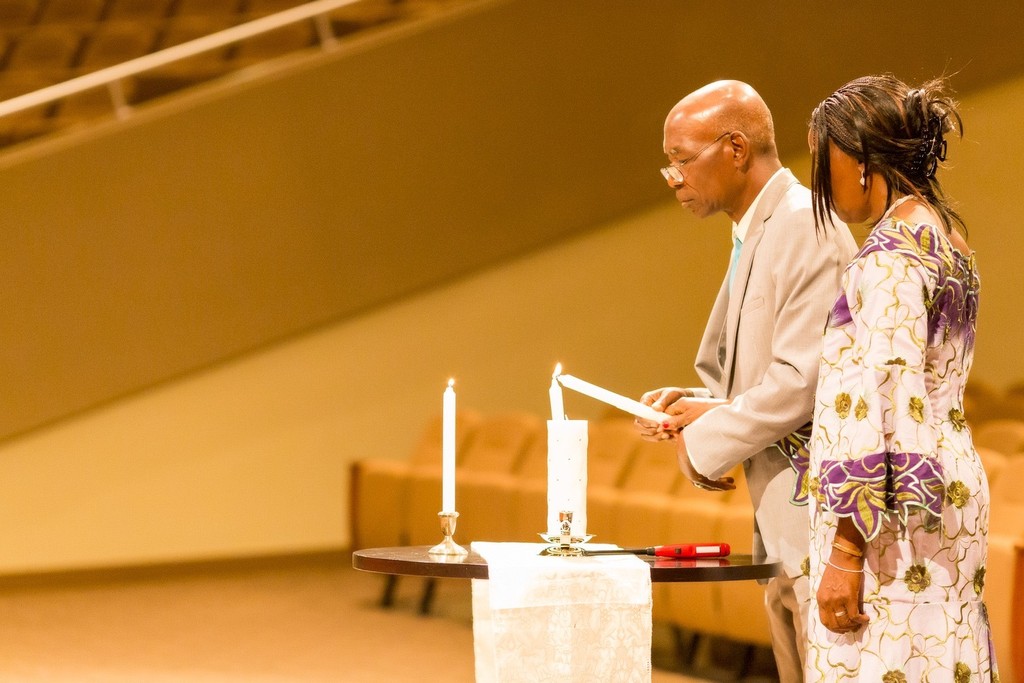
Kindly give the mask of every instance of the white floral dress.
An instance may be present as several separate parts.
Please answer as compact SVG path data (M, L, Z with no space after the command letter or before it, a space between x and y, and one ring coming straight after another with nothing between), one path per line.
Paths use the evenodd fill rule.
M939 228L884 218L876 227L844 274L842 290L830 314L824 338L806 483L811 523L811 545L808 563L812 599L806 669L806 681L868 681L884 683L998 681L983 597L989 505L988 483L962 412L963 394L973 355L979 282L973 256L958 252ZM822 626L814 600L839 517L850 517L866 539L863 604L871 623L851 634L834 634Z

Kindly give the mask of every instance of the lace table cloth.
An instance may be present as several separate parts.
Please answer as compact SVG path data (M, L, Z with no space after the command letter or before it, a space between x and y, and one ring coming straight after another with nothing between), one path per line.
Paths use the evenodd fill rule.
M559 557L538 555L546 544L474 542L471 547L487 560L489 580L472 580L475 667L477 683L547 682L576 683L638 683L651 681L652 594L649 564L631 554L594 557ZM595 544L586 546L595 549L616 546Z

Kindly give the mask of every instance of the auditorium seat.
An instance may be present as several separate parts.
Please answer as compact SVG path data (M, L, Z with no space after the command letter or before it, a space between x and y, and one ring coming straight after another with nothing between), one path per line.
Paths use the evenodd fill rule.
M513 481L491 488L491 493L498 494L505 491L509 491L509 514L505 522L510 528L510 537L516 541L538 543L543 541L539 535L547 532L547 437L546 429L543 438L537 441L526 453Z
M698 490L688 483L682 485L666 511L668 519L668 536L672 542L728 542L739 553L751 543L749 538L724 536L721 521L731 505L750 505L741 470L737 468L729 474L736 479L737 489L733 491L711 492ZM702 635L723 635L720 594L716 582L671 584L666 588L663 613L670 624L683 633L689 633L694 640Z
M631 420L617 417L588 421L588 488L587 533L596 535L592 542L616 543L610 536L608 517L600 507L590 507L590 494L603 489L618 487L630 465L630 459L639 442ZM538 534L547 532L547 472L546 459L542 477L525 483L516 493L513 503L513 519L509 522L515 526L515 536L529 542L540 542ZM545 430L544 442L546 451L547 436Z
M508 523L509 499L496 499L491 496L491 487L514 475L525 457L538 442L545 440L543 421L535 415L522 413L509 413L485 421L485 427L480 430L459 461L456 473L456 507L460 514L458 525L459 536L467 545L473 541L497 541L510 540L512 531ZM435 537L440 532L435 520L430 531ZM436 495L440 496L440 485L436 486Z
M987 477L990 487L992 486L1008 463L1009 457L999 451L981 446L976 446L975 449L981 461Z
M101 23L86 39L75 72L76 76L91 73L147 54L152 48L156 34L156 24L146 21L114 20ZM57 115L61 120L70 124L80 123L115 114L115 106L108 86L103 86L71 95L58 102L56 108ZM133 77L120 80L118 85L126 104L134 102L137 82Z
M37 13L39 3L35 0L0 0L0 28L6 32L12 32L27 26L33 21Z
M105 16L107 20L145 20L154 21L162 19L168 15L174 0L109 0Z
M737 491L713 494L696 489L679 473L673 444L645 442L638 437L630 419L616 412L613 416L588 422L588 533L594 534L593 542L632 547L691 542L728 542L735 553L750 553L753 518L741 467L729 473L737 479ZM540 542L539 534L547 530L547 435L544 421L534 416L502 414L479 419L468 442L457 449L456 504L459 513L454 540L467 549L474 540ZM410 461L366 460L353 465L351 503L353 548L397 545L433 545L443 540L437 515L441 505L440 419L432 422ZM721 636L749 644L748 654L767 642L767 627L762 608L763 588L751 582L728 583L729 596L721 585L711 582L686 584L654 584L654 620L674 626L680 633ZM420 607L423 613L430 611L435 581L424 581ZM382 604L390 604L398 580L387 579ZM465 421L459 411L459 426Z
M234 16L241 12L243 4L242 0L177 0L172 6L172 14L179 16L203 16L207 17L220 16Z
M1014 638L1014 600L1022 600L1017 594L1024 590L1024 575L1020 574L1017 555L1024 552L1024 537L990 533L988 540L988 556L984 578L984 599L988 613L993 642L995 647L1001 681L1021 681L1024 671L1016 671L1015 650L1024 646L1024 640Z
M623 417L619 414L613 417L588 422L587 474L588 478L587 497L587 533L595 535L594 542L618 543L613 537L616 509L603 503L619 495L620 488L633 464L633 458L641 441L632 423L632 419Z
M1008 464L1002 471L996 481L990 483L991 510L988 530L993 534L1002 534L1024 539L1024 453L1008 457Z
M38 137L54 131L59 127L59 123L50 117L53 107L52 102L0 118L0 145L11 145ZM0 102L52 85L55 81L55 74L51 71L39 71L30 69L0 70Z
M416 469L440 471L442 456L442 417L438 415L428 422L410 456L399 458L370 456L352 463L350 480L351 534L353 548L389 547L410 543L404 524L408 516L409 492L409 476ZM456 454L464 452L471 441L481 420L480 415L475 411L463 409L458 412L456 423Z
M304 4L304 0L248 0L245 7L246 14L251 18L256 18L286 10L299 5Z
M91 72L139 57L151 51L155 43L158 23L154 21L134 20L111 20L102 23L87 36L76 69L79 74Z
M1001 417L1000 406L1002 399L1002 393L998 391L990 384L982 380L972 378L967 383L964 390L963 409L966 420L974 429L989 420Z
M457 507L467 520L469 533L475 534L472 538L459 533L468 543L473 540L496 541L541 542L538 533L544 531L545 507L521 510L519 503L521 492L546 481L547 463L547 440L543 427L540 433L526 448L517 465L509 472L460 470L457 475Z
M536 439L541 438L543 422L537 416L525 413L511 412L486 416L480 420L468 445L457 454L455 484L456 488L455 503L459 516L456 521L455 542L467 549L473 540L481 540L481 535L487 535L488 524L505 522L508 511L501 506L503 501L466 499L461 493L460 482L475 476L486 477L512 472ZM442 474L439 462L431 466L413 468L409 480L408 506L404 512L409 544L433 546L443 540L438 514L442 507ZM421 613L429 613L436 581L428 578L424 583L420 604Z
M115 117L118 113L115 103L108 86L102 86L83 91L66 97L56 104L56 122L65 127L90 123L105 117ZM124 79L119 83L125 104L130 104L135 98L135 81L131 79Z
M1024 420L1019 420L1004 418L989 421L972 430L974 445L994 449L1008 455L1024 452Z
M670 442L652 442L641 440L634 430L632 434L631 456L621 482L618 486L596 488L588 492L588 509L604 509L596 516L602 526L594 526L594 530L601 529L604 541L625 546L643 547L668 543L665 515L657 514L675 493L684 478L677 464L674 444Z
M44 4L36 22L42 25L64 24L84 28L88 28L95 22L99 20L104 9L105 0L50 0Z
M252 19L307 4L305 0L0 0L0 72L9 82L30 83L25 73L32 70L34 80L42 87L211 34ZM129 104L138 104L286 54L320 44L322 28L337 37L405 17L421 16L458 3L450 0L360 0L333 11L318 20L308 20L144 72L119 84ZM113 110L107 89L101 88L67 97L66 101L0 120L0 146L32 138L74 124L109 115Z
M188 86L204 82L227 73L230 69L227 58L234 46L229 45L195 55L145 72L138 75L137 97L142 101L167 94ZM237 16L226 15L200 16L183 15L169 18L157 38L155 49L160 50L182 44L229 28L237 22Z
M313 46L318 42L317 34L311 20L295 23L240 41L230 56L230 62L232 66L239 68L248 66Z
M1024 422L1024 394L1008 391L1004 398L1002 406L1002 413L1005 418L1012 419Z
M1015 558L1024 546L1024 458L1024 454L1009 455L1009 463L990 486L991 504L988 541L988 557L985 576L985 600L988 610L999 663L1001 680L1021 680L1013 675L1024 676L1024 672L1015 672L1012 648L1022 647L1021 641L1014 642L1013 629L1015 591L1024 591L1024 576L1019 574L1020 568Z
M674 444L667 442L650 442L642 440L634 433L636 445L620 487L616 489L603 488L588 495L588 508L608 507L608 514L599 516L607 521L608 529L594 528L600 534L593 541L614 543L623 547L645 547L685 541L689 539L671 537L667 511L673 500L690 494L687 489L697 493L678 469ZM668 584L658 583L652 585L654 621L667 621L665 595Z
M717 585L721 609L721 635L733 640L751 645L770 647L771 643L767 615L763 607L765 598L764 586L754 581L739 581ZM740 476L738 488L721 514L719 536L731 544L735 553L752 554L754 517L745 479ZM748 651L747 656L754 654Z
M407 8L407 3L395 2L391 0L362 0L332 11L329 16L335 35L342 36L358 31L365 28L380 25L397 19L404 15Z
M69 75L83 38L83 31L79 28L60 25L33 26L14 38L9 49L5 70L31 69L40 72L47 71L54 74L56 81Z
M45 70L27 69L7 69L0 72L0 101L5 100L46 87L54 83L53 73Z

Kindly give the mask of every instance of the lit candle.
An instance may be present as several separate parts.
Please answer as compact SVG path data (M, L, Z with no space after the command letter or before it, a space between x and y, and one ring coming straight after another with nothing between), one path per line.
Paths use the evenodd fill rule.
M562 366L559 362L555 367L549 390L549 396L551 408L552 420L565 420L565 415L562 390L556 378L561 374Z
M557 378L562 385L634 415L648 420L660 422L665 420L668 416L664 413L655 410L649 406L624 396L619 395L590 383L579 379L571 375L561 374Z
M442 453L442 512L455 512L455 423L456 401L455 393L453 389L454 379L450 379L443 395Z

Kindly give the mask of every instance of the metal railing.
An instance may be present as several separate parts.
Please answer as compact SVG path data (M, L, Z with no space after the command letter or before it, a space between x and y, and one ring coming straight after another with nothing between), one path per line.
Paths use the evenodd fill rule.
M81 92L106 86L109 91L115 115L121 119L130 115L132 109L124 95L121 81L149 70L216 49L295 23L309 19L314 19L321 48L326 50L335 47L338 41L332 30L327 14L334 10L359 1L355 0L313 0L302 5L254 20L109 67L92 72L0 102L0 117L47 104Z

